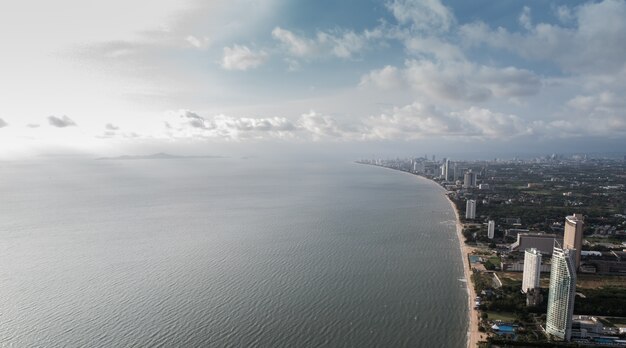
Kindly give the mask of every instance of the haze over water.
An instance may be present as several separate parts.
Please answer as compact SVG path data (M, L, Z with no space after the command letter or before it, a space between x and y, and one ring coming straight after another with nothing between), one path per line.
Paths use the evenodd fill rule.
M187 159L108 161L59 159L34 162L0 162L0 346L138 347L379 347L422 346L465 347L468 310L458 241L455 234L454 215L440 188L432 182L404 173L345 162L267 162L257 159Z

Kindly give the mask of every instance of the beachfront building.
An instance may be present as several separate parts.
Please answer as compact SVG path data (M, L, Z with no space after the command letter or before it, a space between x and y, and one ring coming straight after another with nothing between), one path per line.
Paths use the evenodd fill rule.
M562 239L554 234L537 233L528 232L524 233L517 233L517 241L510 246L511 253L516 251L520 253L525 252L526 248L527 249L535 248L544 255L551 255L554 247L555 241L562 245Z
M572 323L576 284L575 250L569 249L561 248L555 243L552 256L552 261L548 301L546 327L546 332L553 337L563 340L569 341L571 337Z
M476 187L477 183L477 174L469 170L464 176L464 182L463 187L466 188L471 188Z
M452 172L450 167L451 161L448 159L444 159L444 162L442 166L442 177L445 182L453 181L452 176Z
M583 216L580 214L575 214L566 217L565 224L565 228L563 244L563 248L568 249L575 249L575 260L576 270L580 265L580 261L582 245L583 227Z
M525 251L524 262L523 278L522 287L522 292L526 293L530 290L540 287L540 274L542 254L538 250L533 248L534 249L528 249Z
M495 235L495 221L491 220L488 223L488 237L489 239L493 239Z
M465 214L466 219L475 219L476 215L476 200L467 200L466 205L466 216Z

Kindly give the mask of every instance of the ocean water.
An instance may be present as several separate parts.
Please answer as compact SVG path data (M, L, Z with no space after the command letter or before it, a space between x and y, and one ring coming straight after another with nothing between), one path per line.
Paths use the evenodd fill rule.
M26 162L0 162L0 347L465 347L468 310L460 255L454 229L454 215L440 188L427 180L392 170L344 162L267 162L261 159L190 159L105 161L78 159L49 159Z

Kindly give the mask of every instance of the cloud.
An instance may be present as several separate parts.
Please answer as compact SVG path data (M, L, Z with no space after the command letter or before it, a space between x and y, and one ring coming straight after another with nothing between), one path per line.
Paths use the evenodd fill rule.
M374 70L363 76L362 77L359 86L364 87L370 86L374 86L380 89L385 90L391 90L402 87L404 83L401 76L398 68L389 65L379 70Z
M396 139L400 138L409 139L431 138L440 136L482 139L505 139L529 134L530 130L523 120L514 115L508 115L496 112L483 108L472 107L460 111L446 112L434 106L416 102L406 106L393 108L391 113L369 118L366 122L370 130L369 137L377 139Z
M382 89L400 89L407 85L419 95L439 101L451 101L457 103L468 102L472 103L484 102L493 97L513 98L529 96L538 93L542 85L540 78L530 71L513 67L499 68L478 65L465 61L442 61L436 62L426 59L415 59L406 61L404 69L387 66L380 70L375 70L363 76L359 85L363 87L372 86Z
M68 117L64 115L60 117L54 116L50 116L48 117L48 121L50 125L56 127L61 128L73 126L76 126L76 124L73 120Z
M8 123L2 119L0 117L0 128L3 128L8 126Z
M343 59L352 59L357 54L366 49L369 41L379 38L375 32L367 31L361 33L357 33L351 30L317 31L315 38L309 38L303 37L283 28L277 27L272 30L272 37L281 43L291 57L309 60L318 58L335 57Z
M39 128L40 126L41 125L37 124L30 123L25 126L28 128Z
M194 112L187 110L180 110L173 115L166 123L166 130L169 136L176 138L216 138L230 140L257 139L272 138L292 138L292 132L296 131L296 126L291 122L285 118L277 117L268 117L260 118L242 117L238 118L221 114L210 117L203 117Z
M318 32L317 38L319 43L322 45L328 45L333 55L339 58L345 59L352 58L354 54L363 50L366 45L366 38L352 31L347 31L338 34L334 34L323 32Z
M311 111L300 116L297 123L298 128L314 141L325 139L330 139L353 140L361 138L367 131L362 125L354 125L340 124L336 119L329 115L320 114L314 111Z
M120 128L116 126L111 123L107 123L105 126L105 129L111 131L115 131L120 129Z
M455 18L451 11L438 0L393 0L386 3L387 7L398 21L399 23L411 25L413 29L424 32L434 33L441 32L447 32L455 22Z
M432 57L433 59L449 61L452 60L465 60L465 56L458 46L444 41L442 39L434 37L426 37L418 35L414 35L404 40L404 44L408 52L414 55L424 55L428 57Z
M518 20L521 26L527 30L531 30L532 28L531 10L528 6L524 6L522 12L519 17Z
M287 48L289 53L294 56L299 57L309 57L317 53L316 51L317 49L315 41L308 39L303 38L299 36L288 30L277 27L272 30L272 34L273 38L279 41L284 44Z
M229 70L239 70L243 71L256 68L265 63L268 58L268 54L263 51L254 52L246 46L240 45L235 45L232 47L224 47L223 52L223 56L221 64L222 68Z
M185 38L185 41L195 48L203 50L208 48L209 47L211 42L209 38L205 36L205 37L198 38L198 37L191 35L190 35Z
M590 3L571 9L563 7L558 10L564 19L571 11L576 23L573 27L545 23L531 24L528 12L528 18L522 13L520 21L528 30L524 33L511 32L501 27L494 29L481 22L476 22L464 25L460 28L460 33L465 43L471 45L484 45L507 50L527 59L554 62L565 72L576 73L589 73L612 74L624 69L626 62L624 58L626 54L626 20L626 1L606 0L598 3Z
M390 112L356 121L342 122L333 116L312 111L302 114L293 120L281 117L239 118L223 115L204 117L187 110L177 111L175 119L169 121L170 127L165 130L170 138L222 139L239 141L252 140L272 140L331 141L361 141L430 138L443 136L482 139L507 139L533 133L531 126L515 115L499 113L485 108L471 107L457 111L445 111L433 105L416 102L402 107L394 107Z

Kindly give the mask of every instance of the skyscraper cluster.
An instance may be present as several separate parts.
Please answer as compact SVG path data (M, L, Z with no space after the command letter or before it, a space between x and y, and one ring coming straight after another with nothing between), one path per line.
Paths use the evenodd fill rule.
M583 221L583 216L578 214L566 217L565 235L563 245L555 241L553 247L546 322L545 331L554 338L570 341L572 333L572 322L575 296L576 292L576 272L580 264L580 249L582 245ZM527 305L536 306L541 302L540 283L540 275L542 255L539 250L532 248L525 251L522 287L522 291L527 294Z
M572 320L576 290L576 272L580 264L580 248L582 247L583 219L582 215L578 214L566 217L564 240L562 248L556 241L553 250L547 313L546 332L555 337L564 340L569 341L572 333Z

